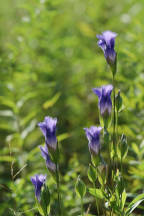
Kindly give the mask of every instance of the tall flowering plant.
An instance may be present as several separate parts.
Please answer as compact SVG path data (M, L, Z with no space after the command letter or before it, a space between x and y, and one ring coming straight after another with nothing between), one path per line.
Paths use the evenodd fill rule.
M106 215L106 212L109 212L111 216L114 213L119 215L118 212L119 210L120 215L123 214L124 209L120 207L123 201L123 196L125 196L125 192L124 187L122 176L122 155L126 156L127 152L127 145L125 141L125 150L123 147L124 154L121 153L121 169L119 169L119 163L118 165L119 157L118 152L123 150L119 146L119 142L117 132L118 113L120 110L122 104L122 100L119 91L117 97L116 94L115 78L117 70L117 54L115 50L115 39L117 35L116 33L109 31L104 31L101 35L97 35L98 41L98 46L103 50L105 58L112 72L112 84L106 85L99 87L93 88L93 92L95 93L98 98L99 117L101 126L91 126L89 129L85 127L86 136L88 140L88 146L90 151L91 157L91 163L89 167L88 174L88 178L93 184L93 188L89 188L89 192L96 198L97 215ZM109 160L106 164L102 156L101 147L100 133L103 129L103 143L108 147L109 153ZM112 136L109 135L109 130L113 124L113 129ZM100 200L102 200L104 208L102 210L100 207ZM111 99L111 93L114 96Z
M78 176L75 187L76 193L79 197L81 202L80 201L81 216L88 215L88 211L85 212L84 200L87 190L95 198L96 206L96 215L100 216L104 215L115 216L113 215L124 216L129 216L132 212L144 199L144 194L142 194L137 197L125 208L125 204L127 195L124 187L123 168L123 160L127 155L128 150L127 137L123 133L120 139L118 132L118 120L122 105L122 99L120 93L120 89L117 93L115 78L116 80L117 64L117 54L115 50L115 39L117 35L116 33L109 31L104 31L101 35L97 35L98 41L98 45L103 51L107 63L110 67L112 74L112 84L104 85L100 87L93 88L93 92L98 98L98 104L100 124L101 125L88 127L84 128L85 134L88 141L88 147L91 158L88 171L88 178L92 184L92 187L88 188L88 190L83 180ZM59 147L56 134L57 118L48 117L45 117L43 122L37 123L45 139L45 145L39 147L43 158L45 161L47 169L54 178L57 189L57 199L58 207L56 210L56 216L64 216L63 208L61 208L60 185L59 155ZM46 175L41 174L37 174L31 178L32 184L34 185L36 201L39 211L42 216L46 216L50 215L50 195L48 187L46 183ZM103 145L105 145L106 151L108 154L108 160L104 159L103 152Z
M47 118L46 116L43 122L38 123L38 125L43 134L45 138L45 146L40 146L40 148L41 154L44 159L46 163L46 166L48 170L52 175L53 176L57 186L57 192L58 198L57 196L58 204L58 208L57 215L61 216L61 210L60 191L60 182L59 164L59 151L57 139L56 134L56 130L57 118L53 118L48 116ZM31 178L31 180L35 187L35 193L40 205L39 206L38 204L41 214L43 209L47 209L44 211L43 210L44 216L47 216L50 210L49 202L48 201L48 206L43 206L44 204L40 202L41 198L41 189L44 184L45 186L46 176L42 175L36 175L36 176ZM48 190L46 186L44 190L45 191L47 191ZM44 198L47 199L47 197Z

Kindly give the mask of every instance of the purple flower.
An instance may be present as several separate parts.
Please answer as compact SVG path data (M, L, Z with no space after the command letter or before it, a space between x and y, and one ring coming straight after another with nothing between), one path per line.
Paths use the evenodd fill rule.
M102 127L91 126L90 128L84 128L87 138L89 142L88 145L89 145L89 149L92 154L97 155L99 153L100 147L100 133L102 129Z
M35 194L39 202L40 200L41 189L43 185L44 184L46 179L46 175L39 174L41 175L36 175L33 177L31 177L31 180L33 184L35 187Z
M38 125L40 128L42 132L45 137L46 144L48 147L54 149L52 150L56 150L57 145L56 130L57 118L53 118L48 116L49 117L45 117L44 122L37 123L39 124Z
M108 64L113 65L115 63L116 57L116 53L114 49L115 43L115 38L117 35L116 33L109 31L104 31L103 33L102 31L102 35L97 35L95 36L99 39L98 43L98 46L103 50L104 54L105 57L108 63Z
M98 97L99 101L99 104L98 104L100 111L101 115L104 116L105 114L108 115L106 114L110 115L111 113L112 108L111 93L113 89L113 86L111 85L107 85L103 86L99 88L94 88L93 91Z
M56 166L51 160L49 155L47 146L45 145L44 147L40 146L41 153L43 158L45 159L47 168L51 171L54 172L56 171Z

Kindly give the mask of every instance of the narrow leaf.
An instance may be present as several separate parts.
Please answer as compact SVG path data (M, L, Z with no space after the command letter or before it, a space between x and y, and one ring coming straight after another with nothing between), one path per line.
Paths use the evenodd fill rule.
M144 201L144 193L139 195L129 204L128 208L127 206L126 214L127 216L131 214L136 207L143 201Z

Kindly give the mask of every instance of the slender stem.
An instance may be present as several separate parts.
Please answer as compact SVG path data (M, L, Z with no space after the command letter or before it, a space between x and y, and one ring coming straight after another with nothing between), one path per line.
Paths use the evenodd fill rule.
M59 175L58 163L56 163L56 174L57 188L57 192L58 206L58 212L59 216L61 216L61 212L60 199L60 188Z
M122 159L122 155L121 157L121 175L123 178L123 168Z
M123 178L123 168L122 159L122 155L121 157L121 175Z
M110 216L112 216L111 212L111 208L110 211Z
M113 75L113 148L115 151L116 154L117 145L116 147L116 108L115 93L115 78ZM114 162L115 164L115 161Z
M61 205L60 190L60 183L59 168L58 166L59 162L59 146L57 143L57 151L56 166L56 176L57 188L57 192L58 206L58 215L61 216Z
M99 210L98 201L96 195L96 183L94 181L93 185L94 184L95 191L95 195L96 205L98 216L99 216Z
M83 202L83 198L81 198L81 215L84 216L84 215Z
M120 160L121 168L121 187L123 187L123 168L122 155L121 156L121 162ZM122 193L121 191L121 195L122 196ZM121 145L122 147L122 142ZM121 199L123 198L121 197Z
M115 141L116 129L116 116L115 105L116 107L115 100L115 79L113 75L113 145L115 145Z
M118 142L118 109L116 112L116 139ZM117 146L118 148L118 144L117 142Z

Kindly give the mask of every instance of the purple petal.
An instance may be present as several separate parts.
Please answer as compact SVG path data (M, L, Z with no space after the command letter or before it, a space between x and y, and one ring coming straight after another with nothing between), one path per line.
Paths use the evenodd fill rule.
M40 146L41 153L43 158L46 160L47 158L48 156L49 158L48 154L48 150L46 144L44 147Z
M32 177L31 178L31 182L34 184L32 185L36 185L36 176Z
M88 144L90 151L91 152L95 154L98 154L100 147L100 133L102 129L102 127L97 127L93 126L89 128L84 128L87 138L89 142Z
M48 116L49 117L45 117L45 124L47 125L47 129L48 128L52 131L56 128L57 120L57 118L53 118Z
M102 88L94 88L92 89L94 93L99 97L97 98L100 98L102 93Z
M34 185L35 189L35 194L38 200L40 201L41 187L42 189L43 184L44 184L46 179L46 175L39 174L41 175L36 175L33 177L31 177L31 180Z
M114 40L117 35L117 33L107 30L108 31L104 31L103 34L102 32L103 38L108 46L112 45L111 44L111 41L113 38Z
M47 160L46 163L47 167L50 171L55 172L56 170L56 166L51 160Z
M104 54L105 57L108 63L108 64L113 65L115 62L116 57L116 53L114 49L115 43L115 37L118 35L114 32L109 31L105 31L101 34L103 35L97 35L98 40L99 38L98 45L102 50L103 50Z
M96 37L100 40L104 40L104 39L103 35L101 35L97 34Z
M40 128L44 136L46 136L46 130L47 128L45 122L41 122L39 123L38 124L38 125Z
M53 118L48 116L46 118L45 116L44 122L42 122L38 124L42 132L45 137L45 139L47 146L55 150L56 150L57 142L56 134L56 130L57 118Z
M43 183L45 182L47 175L40 174L38 177L39 181Z

